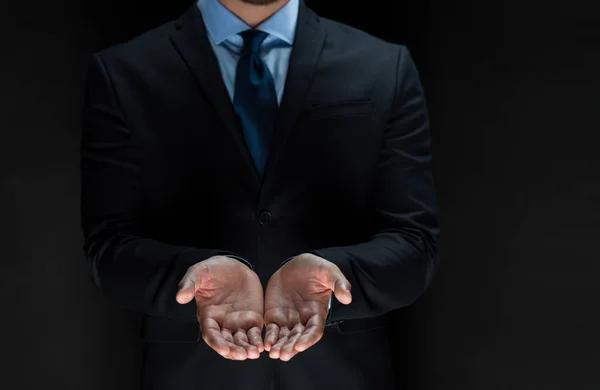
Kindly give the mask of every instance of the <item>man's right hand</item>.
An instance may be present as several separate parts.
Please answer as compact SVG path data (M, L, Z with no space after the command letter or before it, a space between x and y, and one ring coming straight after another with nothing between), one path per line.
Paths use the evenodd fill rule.
M181 304L186 304L195 298L197 309L197 316L204 341L213 349L223 357L234 360L257 359L264 349L261 333L263 328L263 289L257 274L244 264L237 260L224 256L214 256L191 266L180 282L176 300Z

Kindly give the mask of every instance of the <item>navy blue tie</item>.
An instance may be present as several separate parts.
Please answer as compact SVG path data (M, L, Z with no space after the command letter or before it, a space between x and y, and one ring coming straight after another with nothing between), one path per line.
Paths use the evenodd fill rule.
M260 56L261 45L268 34L258 30L247 30L240 33L244 41L243 48L237 65L233 105L242 127L245 140L258 172L261 178L265 168L270 147L275 129L275 123L278 107L277 97L273 78L268 68Z

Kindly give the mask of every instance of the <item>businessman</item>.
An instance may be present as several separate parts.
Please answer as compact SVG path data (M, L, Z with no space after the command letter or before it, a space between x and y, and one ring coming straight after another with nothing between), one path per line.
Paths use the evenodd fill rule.
M142 335L144 342L143 388L159 390L221 390L225 389L274 390L383 390L396 388L390 339L395 331L389 313L413 303L428 286L436 263L438 234L427 109L417 70L407 49L314 14L301 0L198 0L179 18L126 42L93 54L89 65L82 133L82 223L91 277L104 295L118 305L145 314Z

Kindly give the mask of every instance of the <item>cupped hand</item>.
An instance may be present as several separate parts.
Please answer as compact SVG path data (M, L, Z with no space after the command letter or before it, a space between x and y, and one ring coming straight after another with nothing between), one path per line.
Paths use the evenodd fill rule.
M197 309L197 316L204 341L219 354L228 359L235 360L256 359L265 350L261 334L263 327L263 289L257 274L244 264L237 260L223 256L215 256L200 262L190 267L180 282L176 299L181 304L186 304L195 298Z
M323 336L329 301L332 291L337 300L344 304L349 304L352 299L350 284L341 271L336 265L322 258L312 254L302 254L289 261L271 276L266 289L264 309L265 309L264 319L266 326L264 345L271 358L287 361L297 354L309 348L319 341Z

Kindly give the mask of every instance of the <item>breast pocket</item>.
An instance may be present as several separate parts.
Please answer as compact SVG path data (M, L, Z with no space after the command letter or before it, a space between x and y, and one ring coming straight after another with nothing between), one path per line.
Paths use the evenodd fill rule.
M300 125L306 131L305 135L321 142L328 148L332 142L342 148L343 144L362 143L373 137L375 111L373 103L369 100L352 100L354 101L332 102L313 102L304 113Z
M302 113L302 119L294 133L288 158L299 168L295 170L294 177L303 177L319 188L321 201L324 196L333 199L342 196L347 199L349 193L358 196L366 190L365 184L369 179L381 143L377 123L377 119L373 103L367 100L358 100L332 103L314 103Z
M373 103L369 100L352 100L354 101L334 102L313 102L309 107L305 115L305 119L312 121L316 121L330 119L334 119L370 116L374 114L374 108Z

